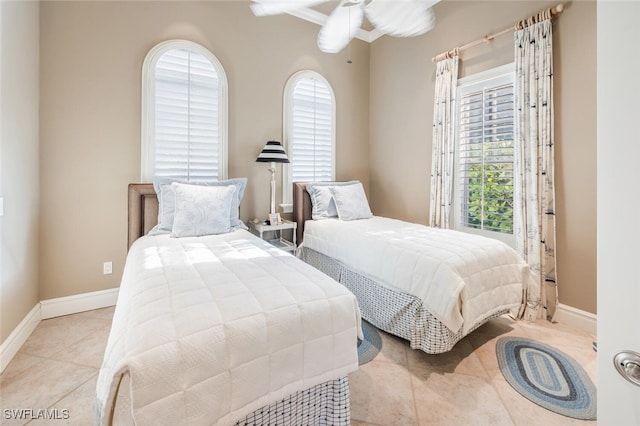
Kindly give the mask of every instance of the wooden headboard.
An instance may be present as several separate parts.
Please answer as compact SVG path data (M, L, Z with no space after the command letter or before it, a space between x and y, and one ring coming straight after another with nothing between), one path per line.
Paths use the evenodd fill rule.
M297 224L297 232L296 236L297 244L299 245L303 242L304 228L305 221L312 219L312 205L309 193L306 190L306 182L295 182L293 185L293 219Z
M145 184L133 183L128 186L128 248L140 237L147 234L157 223L158 211L158 202L156 193L152 183Z

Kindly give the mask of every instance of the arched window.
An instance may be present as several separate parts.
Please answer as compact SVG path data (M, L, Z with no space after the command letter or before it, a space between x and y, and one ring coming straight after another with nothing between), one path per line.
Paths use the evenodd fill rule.
M146 55L142 72L142 150L141 173L143 182L151 182L155 178L170 177L202 182L219 180L227 178L227 79L223 67L214 55L205 48L193 42L181 40L170 40L157 45Z
M330 181L335 180L335 134L336 106L334 93L328 81L315 71L304 70L296 73L290 77L285 87L284 96L284 138L285 146L290 162L285 168L283 174L283 203L286 212L292 202L292 182Z

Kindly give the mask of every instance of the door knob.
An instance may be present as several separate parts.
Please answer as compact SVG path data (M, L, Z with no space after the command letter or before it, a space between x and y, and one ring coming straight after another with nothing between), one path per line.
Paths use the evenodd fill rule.
M614 364L617 370L625 379L634 384L640 387L640 354L632 351L623 351L615 355L614 360Z

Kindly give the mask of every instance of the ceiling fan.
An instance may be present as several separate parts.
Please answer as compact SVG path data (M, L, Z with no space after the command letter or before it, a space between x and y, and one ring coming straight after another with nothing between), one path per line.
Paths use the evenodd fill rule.
M347 46L362 24L364 16L379 31L385 34L398 37L410 37L424 34L435 26L435 18L430 6L436 3L432 0L341 0L339 5L332 12L318 34L318 46L323 52L332 53L337 53ZM285 13L307 7L312 7L330 0L254 0L251 5L251 9L256 16L265 16Z

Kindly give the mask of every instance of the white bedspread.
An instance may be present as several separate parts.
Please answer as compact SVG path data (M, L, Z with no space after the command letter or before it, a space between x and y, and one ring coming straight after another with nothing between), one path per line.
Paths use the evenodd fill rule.
M170 238L166 235L142 237L132 246L127 259L105 356L98 380L95 424L110 424L116 399L129 400L131 405L125 408L139 425L195 425L230 424L259 408L298 391L347 375L358 368L356 340L361 325L355 297L342 286L298 259L275 248L246 231L239 230L225 235L194 238Z
M411 294L421 299L428 310L455 334L462 326L465 335L484 317L507 308L517 307L521 302L523 285L529 278L529 268L525 261L509 246L497 240L450 230L444 230L382 217L374 217L370 219L347 221L333 219L305 222L304 246L336 259L352 270L368 277L385 286Z

